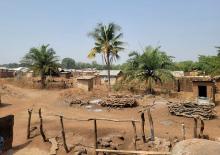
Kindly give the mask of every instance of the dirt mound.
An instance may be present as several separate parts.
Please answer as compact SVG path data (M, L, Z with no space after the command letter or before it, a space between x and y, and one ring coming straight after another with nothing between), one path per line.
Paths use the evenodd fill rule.
M190 139L179 142L175 145L172 151L172 155L219 155L220 151L220 143L218 142L211 141L202 139Z

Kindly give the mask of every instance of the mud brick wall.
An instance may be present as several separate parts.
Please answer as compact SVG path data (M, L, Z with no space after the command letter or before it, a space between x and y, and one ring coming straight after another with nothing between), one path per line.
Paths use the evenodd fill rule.
M14 119L14 115L9 115L5 117L1 117L0 120L0 137L1 135L4 139L4 143L3 150L4 151L8 150L12 148L13 137L13 133Z
M197 98L199 93L198 92L198 86L207 86L207 97L211 100L213 100L214 93L213 95L214 83L212 82L205 82L197 81L195 82L194 80L193 85L193 95L196 99Z
M5 78L14 77L14 73L13 72L5 71L1 71L0 69L0 78Z

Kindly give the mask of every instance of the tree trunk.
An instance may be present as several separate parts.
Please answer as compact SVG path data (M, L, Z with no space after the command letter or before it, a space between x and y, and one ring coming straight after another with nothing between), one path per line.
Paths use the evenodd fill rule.
M41 74L41 84L42 88L45 88L46 86L46 82L45 84L46 78L46 77L42 72Z
M109 59L109 54L107 54L107 63L108 77L108 81L109 91L111 87L110 76L110 59L109 61L110 57Z

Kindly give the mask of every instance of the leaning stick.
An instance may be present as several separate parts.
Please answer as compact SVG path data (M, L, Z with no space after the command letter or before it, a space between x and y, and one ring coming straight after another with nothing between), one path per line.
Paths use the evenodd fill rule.
M150 110L150 108L148 108L147 111L149 121L150 127L150 131L151 141L154 141L154 129L152 116Z
M136 151L137 149L137 145L136 140L137 142L137 136L136 125L134 121L132 121L132 124L134 132L134 147Z
M28 109L28 118L27 131L27 139L31 138L30 137L30 129L31 121L32 109Z
M39 110L40 126L40 133L42 137L44 142L47 142L48 141L45 135L43 128L43 121L41 111L41 107Z
M145 124L145 119L144 112L142 112L141 115L141 124L142 138L144 143L146 143L145 130L144 126Z
M97 123L95 118L93 122L94 122L94 149L95 147L94 154L97 155L98 155L98 152L96 152L96 149L98 149L97 136Z
M194 118L194 138L197 138L197 125L198 121L197 123L197 118Z
M65 134L63 122L63 116L60 116L61 129L62 135L64 146L64 148L67 154L69 152L66 142Z

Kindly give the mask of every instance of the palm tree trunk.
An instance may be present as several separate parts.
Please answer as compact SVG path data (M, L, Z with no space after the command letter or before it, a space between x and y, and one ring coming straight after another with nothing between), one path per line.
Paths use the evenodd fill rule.
M45 76L42 72L41 74L41 84L42 88L45 88L46 86L46 82L45 84L46 78Z
M110 65L109 54L107 54L107 63L108 77L108 82L109 90L111 86L110 77Z

